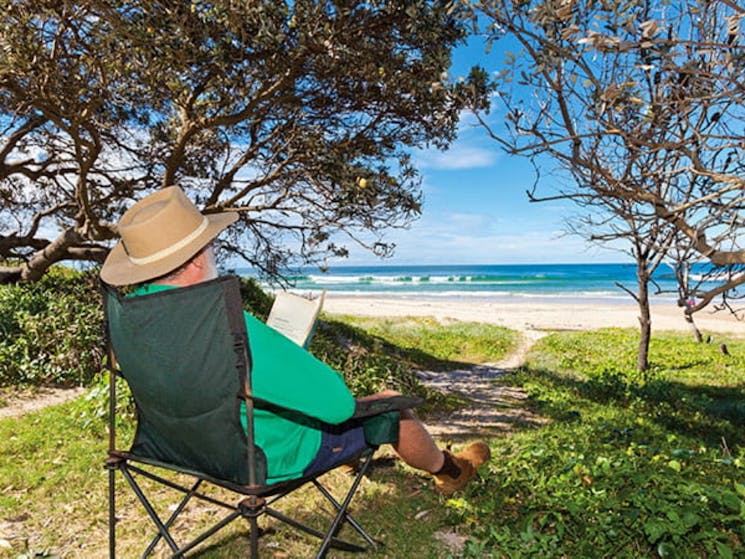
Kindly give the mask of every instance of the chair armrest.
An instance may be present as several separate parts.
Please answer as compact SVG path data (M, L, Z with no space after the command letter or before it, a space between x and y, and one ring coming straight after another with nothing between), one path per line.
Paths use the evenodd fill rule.
M356 400L356 408L352 418L364 418L392 411L399 411L416 407L422 405L425 401L422 397L414 396L398 395L376 399Z
M350 419L359 419L382 414L388 412L414 408L420 406L425 402L424 398L417 396L396 395L377 399L355 400L355 411ZM251 399L254 404L266 409L284 410L296 413L310 417L298 410L279 405L266 400L249 395L243 394L239 394L237 398L245 400Z

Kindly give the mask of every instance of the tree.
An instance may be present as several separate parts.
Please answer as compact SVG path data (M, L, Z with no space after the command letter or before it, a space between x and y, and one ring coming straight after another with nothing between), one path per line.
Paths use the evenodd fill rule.
M585 176L586 169L571 170L571 175L576 181L588 180L597 187L570 194L561 192L557 198L568 198L587 212L568 223L570 232L583 236L592 242L617 246L621 242L622 250L632 257L636 267L636 289L620 283L615 284L632 296L639 308L639 328L640 334L637 355L637 369L645 372L649 367L649 353L652 323L650 296L656 284L654 274L667 259L675 245L676 231L667 221L649 213L642 204L632 198L605 195L599 181L604 179L590 179ZM597 159L595 168L614 169L617 174L614 179L651 192L660 193L666 186L654 180L647 181L639 169L651 169L654 163L664 165L666 161L655 161L660 157L655 154L642 154L632 162L625 161L625 152L609 153L598 151L590 157L603 156ZM542 201L532 190L528 194L533 201Z
M632 247L640 241L661 258L672 253L685 254L690 247L717 268L745 263L740 234L745 193L742 122L745 117L742 72L745 59L739 26L744 12L732 1L685 0L678 2L663 0L483 0L476 3L486 24L489 41L504 39L517 46L515 54L508 52L505 67L494 82L505 111L507 135L490 132L509 152L558 164L570 181L549 195L539 195L535 189L529 193L533 200L567 198L605 217L592 220L593 228L583 230L590 238L605 240L631 235ZM733 275L723 292L734 289L745 280L741 275ZM700 309L706 297L684 309L688 315ZM636 232L656 230L656 237ZM632 249L636 256L645 252Z
M242 217L223 247L272 276L290 264L319 262L331 255L345 256L349 239L385 256L393 248L383 237L386 228L407 225L420 211L419 177L409 158L410 149L431 144L444 149L453 138L461 105L446 77L451 50L466 34L462 13L453 3L421 0L356 2L315 0L236 2L229 1L0 0L0 200L0 257L11 263L0 271L0 281L36 280L55 262L73 259L102 261L116 235L116 220L127 205L154 189L178 183L208 212L232 209Z

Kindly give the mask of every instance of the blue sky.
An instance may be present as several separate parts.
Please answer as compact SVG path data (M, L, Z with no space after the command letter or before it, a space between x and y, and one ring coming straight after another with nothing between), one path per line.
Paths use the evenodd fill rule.
M622 262L629 259L621 253L588 244L579 237L566 235L565 221L578 211L572 204L555 202L529 203L526 192L535 182L534 170L525 159L505 154L494 140L489 139L472 114L463 114L458 139L446 153L435 150L417 152L414 157L423 179L424 206L421 217L407 230L389 232L385 237L397 244L394 257L382 261L362 250L353 249L345 264L354 265L471 264ZM484 54L482 46L475 39L454 53L452 80L466 74L471 66L478 64L493 68L502 61L502 49L495 47L489 55ZM541 193L549 192L551 186L550 167L542 171ZM490 117L498 123L498 113Z

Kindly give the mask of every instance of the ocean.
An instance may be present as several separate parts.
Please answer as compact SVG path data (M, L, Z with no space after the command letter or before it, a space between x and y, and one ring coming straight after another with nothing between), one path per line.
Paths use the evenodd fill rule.
M560 299L570 301L602 301L634 304L633 297L615 285L617 281L634 292L636 288L635 264L532 264L492 265L334 266L324 273L317 268L309 268L289 277L291 291L302 293L316 293L325 289L328 293L349 296L384 295L394 297L515 299ZM676 301L675 279L670 268L664 268L654 276L660 288L668 293L653 295L652 301ZM238 274L252 276L250 269L237 269Z

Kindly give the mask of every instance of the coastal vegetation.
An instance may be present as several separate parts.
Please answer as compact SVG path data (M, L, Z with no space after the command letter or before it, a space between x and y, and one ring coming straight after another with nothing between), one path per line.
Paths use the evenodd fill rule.
M368 478L356 506L357 516L387 543L382 556L419 558L608 557L741 557L745 544L745 410L741 399L745 380L745 339L729 338L727 356L714 344L701 345L679 333L658 333L651 339L649 372L642 376L635 368L635 333L628 329L605 329L596 331L550 333L535 344L524 366L498 381L526 392L531 410L549 421L530 425L516 423L510 433L496 433L488 440L495 458L466 492L447 500L432 493L429 479L399 465L381 463ZM106 483L102 462L107 444L102 411L105 401L98 388L104 381L97 370L84 375L73 366L68 381L57 373L50 381L92 386L84 397L64 405L0 421L0 557L15 559L22 553L105 556ZM517 333L504 332L503 350L487 345L495 333L490 327L410 318L399 328L387 319L324 317L314 350L345 372L358 391L373 390L389 383L430 396L411 373L412 366L447 367L454 363L483 362L503 357ZM39 291L35 284L0 287L0 315L4 332L17 327L18 320L46 312L64 313L63 306L52 307L66 291L79 302L70 312L95 318L99 295L86 274L55 270L45 281L56 282L56 288ZM281 530L262 540L266 552L290 558L308 556L312 549L307 540ZM122 501L132 507L120 524L119 541L125 557L139 541L148 521L122 491ZM239 556L245 545L245 526L236 525L198 555L219 559ZM54 359L54 355L33 356L34 350L53 351L54 344L29 344L22 330L14 330L12 355L29 363ZM265 314L272 299L248 282L243 296L257 315ZM61 352L94 348L99 339L83 329L79 343L59 345ZM287 505L313 516L310 492ZM469 342L437 356L434 349L450 339ZM191 526L198 526L206 513L198 508L188 517ZM444 397L433 399L435 409L455 404ZM443 533L460 544L451 549L441 543ZM48 382L30 374L22 378L24 383ZM2 380L4 385L17 384L20 378ZM27 355L14 347L26 343ZM344 482L342 473L331 484Z
M420 366L428 368L441 368L445 366L457 366L466 363L481 363L498 361L507 353L515 348L519 340L519 335L515 331L494 325L457 321L445 321L441 322L431 318L414 317L389 319L349 316L341 316L340 320L364 330L388 342L390 352L397 351Z
M524 367L504 380L525 389L535 410L552 419L549 425L515 434L495 444L496 456L482 487L455 506L459 518L474 528L466 557L631 557L720 558L741 557L745 544L745 439L745 409L741 395L745 382L745 340L737 340L732 356L723 356L714 345L703 346L672 332L654 336L651 347L651 374L641 376L635 368L635 336L632 330L610 329L592 332L566 332L550 334L535 345Z
M103 323L96 276L91 273L79 273L63 267L56 267L39 282L34 284L4 285L0 287L0 387L63 386L67 387L87 385L100 370L104 352L103 339Z

